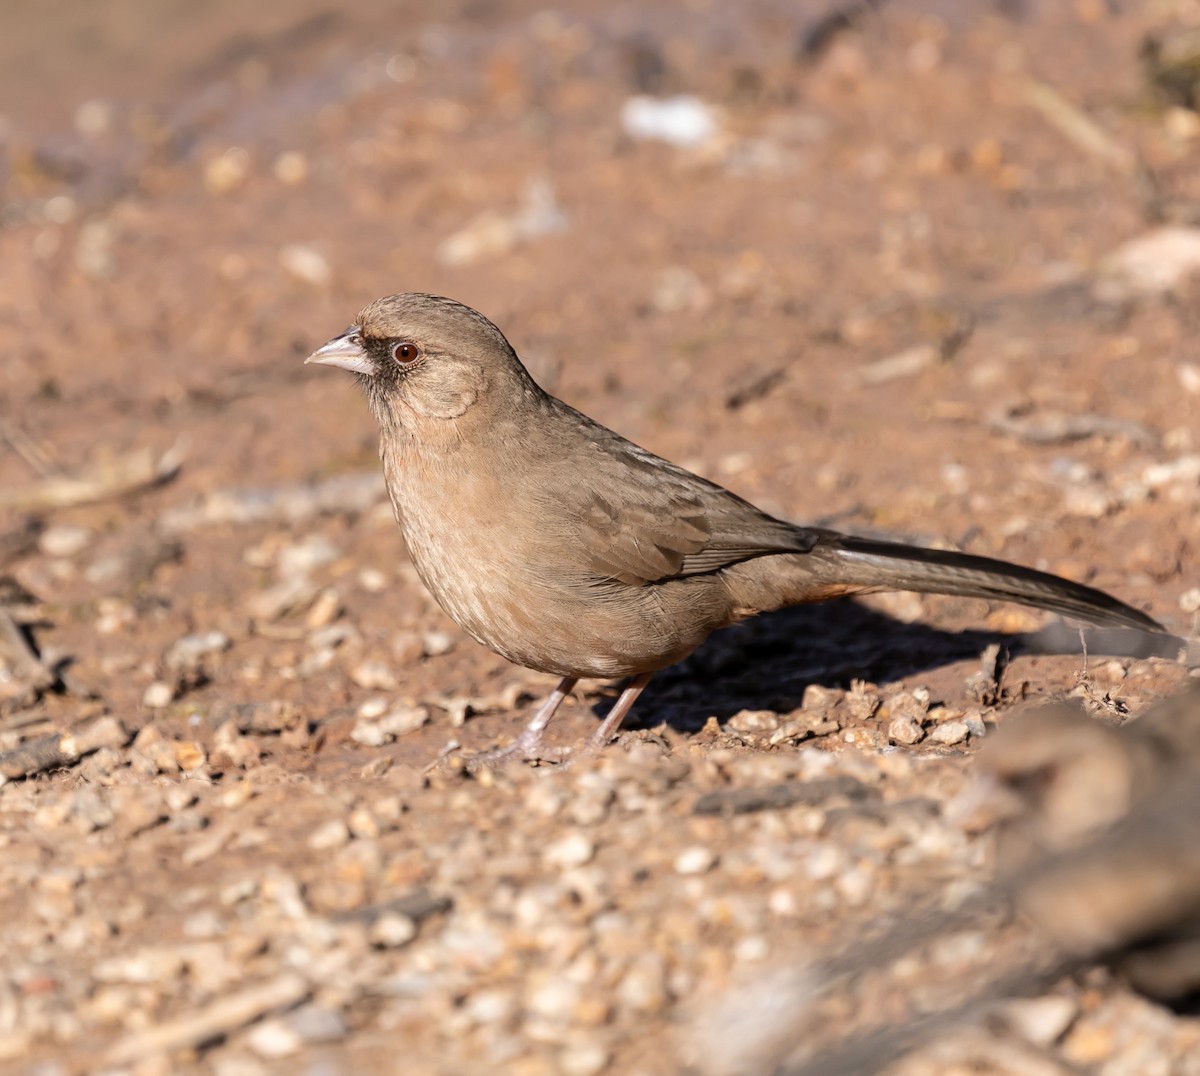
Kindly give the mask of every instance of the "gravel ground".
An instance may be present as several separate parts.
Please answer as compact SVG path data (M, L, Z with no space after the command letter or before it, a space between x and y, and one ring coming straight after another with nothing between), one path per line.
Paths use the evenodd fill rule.
M756 1017L804 989L805 973L916 918L937 927L936 941L883 982L861 976L826 999L809 1051L987 990L988 970L1047 956L1047 942L1019 911L964 923L956 909L995 891L997 828L956 808L979 787L974 756L1029 702L1071 698L1104 727L1124 726L1190 681L1187 662L1044 628L1042 615L979 602L900 595L787 611L723 634L650 685L617 745L569 766L468 771L463 756L514 736L551 682L479 649L430 601L408 563L377 473L374 426L351 384L300 364L372 298L402 289L449 293L497 320L543 384L611 426L783 516L1002 556L1106 587L1186 635L1197 631L1200 538L1200 123L1190 82L1167 65L1200 14L1194 3L1025 5L896 1L843 27L818 4L475 5L259 4L18 3L0 45L0 923L0 1069L43 1076L91 1073L752 1074L783 1063ZM896 1072L1200 1074L1200 1022L1136 992L1110 967L1077 961L1019 1002L949 1022ZM585 683L551 729L558 744L579 742L620 685Z

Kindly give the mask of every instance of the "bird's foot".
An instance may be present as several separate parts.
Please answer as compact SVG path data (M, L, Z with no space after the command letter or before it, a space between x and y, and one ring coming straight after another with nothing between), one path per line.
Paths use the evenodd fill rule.
M512 743L464 759L466 767L473 772L482 768L494 768L515 761L561 764L567 761L572 753L570 748L562 747L550 747L544 743L541 731L527 728Z

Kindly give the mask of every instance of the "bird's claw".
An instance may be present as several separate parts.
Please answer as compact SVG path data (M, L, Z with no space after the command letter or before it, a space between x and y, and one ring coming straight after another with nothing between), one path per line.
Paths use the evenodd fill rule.
M544 744L542 735L530 735L527 729L507 746L497 748L463 759L469 771L474 772L482 768L494 768L515 761L534 763L565 764L570 758L572 753L570 748L562 747L550 747Z

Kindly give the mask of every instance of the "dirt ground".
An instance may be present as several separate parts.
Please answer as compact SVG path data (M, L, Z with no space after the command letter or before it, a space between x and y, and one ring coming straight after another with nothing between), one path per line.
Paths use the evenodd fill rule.
M1182 634L1194 631L1200 581L1200 254L1200 115L1154 89L1140 56L1145 36L1200 22L1195 2L954 3L895 0L841 27L817 3L535 4L504 0L443 5L25 0L0 15L0 543L6 615L33 640L34 654L0 657L0 1069L17 1073L640 1073L757 1071L704 1046L697 1011L775 969L831 953L923 902L959 899L992 877L991 834L963 827L951 806L971 783L973 752L1025 700L1078 696L1102 720L1135 715L1189 679L1178 660L1046 652L1021 639L1047 618L1015 608L903 595L789 611L728 632L652 682L618 744L576 765L465 773L461 755L511 738L553 679L512 667L467 639L424 592L407 560L377 473L375 426L349 378L301 362L375 297L408 289L450 294L493 318L546 387L626 435L785 517L998 555L1107 588ZM979 1030L911 1071L1200 1073L1200 1027L1095 970L1053 986L1051 1031ZM694 813L705 792L841 777L869 790L869 805L842 794L744 815ZM631 97L693 95L713 129L688 145L631 136L622 115ZM558 744L578 743L619 686L586 682L552 729ZM997 641L1013 652L998 688L982 655ZM895 1018L896 1008L863 1000L842 1017ZM984 964L997 936L975 937Z

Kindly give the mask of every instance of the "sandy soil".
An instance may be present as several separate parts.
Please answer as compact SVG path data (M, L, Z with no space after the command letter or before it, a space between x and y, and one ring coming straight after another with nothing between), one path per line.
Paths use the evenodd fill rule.
M372 420L350 381L300 363L372 298L404 289L448 293L493 317L547 388L646 446L715 479L778 515L1000 555L1107 588L1187 634L1200 601L1200 370L1195 199L1200 198L1200 118L1153 95L1138 57L1143 36L1200 18L1193 5L891 3L809 55L801 47L822 5L459 3L431 15L425 5L63 3L10 5L0 50L0 563L41 665L0 664L0 744L13 778L0 788L0 1063L12 1072L655 1073L716 1065L687 1055L689 1015L703 999L852 940L924 899L961 895L991 876L989 833L966 832L946 806L970 783L972 751L1023 700L1078 695L1103 718L1135 714L1188 679L1177 660L1036 652L1019 638L1044 617L976 602L896 596L788 612L725 634L651 684L623 738L598 761L467 775L459 754L511 738L552 679L513 668L465 638L420 588L381 492ZM1194 1072L1200 1028L1100 974L1057 985L1070 1010L1057 1033L970 1071ZM739 817L694 815L696 798L718 788L848 776L872 790L870 810L843 796ZM683 93L706 103L717 130L692 147L631 139L620 118L630 96ZM618 685L586 684L554 728L558 743L577 743ZM980 680L980 654L995 641L1013 650L999 690ZM1148 275L1125 244L1158 236ZM45 771L19 761L52 741L59 752ZM70 731L89 749L80 760L53 738Z

